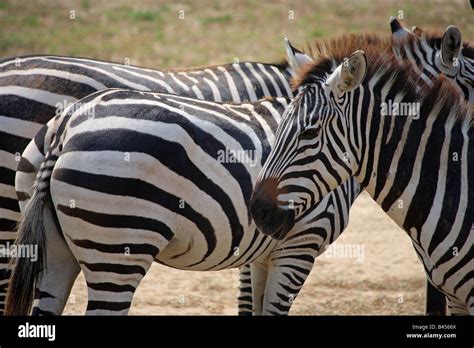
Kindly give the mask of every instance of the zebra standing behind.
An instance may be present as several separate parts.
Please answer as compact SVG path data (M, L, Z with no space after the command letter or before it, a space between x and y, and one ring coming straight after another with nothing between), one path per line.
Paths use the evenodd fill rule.
M260 175L252 196L251 211L257 226L263 233L281 238L302 215L348 178L355 177L357 181L395 222L407 232L432 284L445 294L451 314L474 314L474 159L472 105L466 103L460 91L444 77L437 78L432 85L419 88L418 75L409 62L397 60L373 50L351 52L342 48L330 52L303 71L297 81L297 85L301 90L287 110L279 126L275 145ZM396 112L390 106L405 107L406 113Z

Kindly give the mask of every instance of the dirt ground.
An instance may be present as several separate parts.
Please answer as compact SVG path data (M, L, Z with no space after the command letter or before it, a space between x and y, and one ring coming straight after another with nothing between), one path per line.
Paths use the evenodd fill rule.
M291 310L290 315L411 315L424 314L424 273L409 239L401 229L396 226L367 194L363 193L356 201L351 211L349 227L336 242L337 247L319 257L301 292L295 301ZM154 263L135 295L130 315L237 315L238 269L215 272L194 272L177 270ZM64 314L81 314L85 312L87 296L84 279L81 273L75 284ZM353 251L343 256L340 251L344 249ZM356 249L363 253L355 254Z

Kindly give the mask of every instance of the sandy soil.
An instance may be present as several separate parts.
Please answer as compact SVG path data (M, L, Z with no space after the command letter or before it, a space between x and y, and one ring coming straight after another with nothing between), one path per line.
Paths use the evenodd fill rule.
M324 254L316 260L315 265L299 296L295 301L290 314L297 315L349 315L360 314L389 315L424 314L424 273L409 239L385 214L365 192L357 200L351 211L350 223L348 228L336 243L340 249L332 249L332 255ZM238 269L215 272L195 272L176 270L155 263L142 282L135 296L130 314L135 315L161 315L220 314L233 315L237 314ZM78 278L71 293L70 300L65 310L65 314L81 314L85 312L87 296L84 279L81 274ZM363 254L339 257L341 248L351 248L356 245Z

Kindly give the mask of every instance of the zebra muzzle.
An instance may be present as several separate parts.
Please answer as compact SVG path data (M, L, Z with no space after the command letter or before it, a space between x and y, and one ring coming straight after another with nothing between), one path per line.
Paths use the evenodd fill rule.
M259 231L274 238L279 240L283 239L294 224L294 210L280 206L277 198L276 187L272 182L268 184L264 181L254 189L250 203L250 211Z

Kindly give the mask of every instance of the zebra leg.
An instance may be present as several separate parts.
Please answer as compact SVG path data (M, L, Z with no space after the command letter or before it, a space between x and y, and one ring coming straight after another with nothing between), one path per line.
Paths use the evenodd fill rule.
M251 316L253 311L252 302L251 274L251 266L248 264L239 267L239 285L238 308L238 316Z
M158 251L165 247L168 242L161 234L153 232L154 236L149 232L147 244L140 231L130 227L130 220L126 216L111 218L95 222L103 225L88 224L81 220L68 216L60 215L61 226L68 225L68 230L64 229L67 242L74 255L78 260L86 281L88 289L88 302L86 315L127 315L131 306L134 294L138 286L158 254ZM102 226L110 222L116 226L120 223L122 219L125 227L119 228L109 228ZM84 210L83 214L94 214ZM72 211L67 211L68 214L76 214ZM82 210L78 207L73 210Z
M427 280L426 283L426 315L437 316L442 316L446 315L446 296L438 290Z
M150 267L157 254L147 250L149 246L132 243L132 239L123 244L106 245L85 239L68 238L68 243L79 262L88 287L88 303L85 315L127 315L131 306L134 294L144 276ZM129 230L131 236L133 231Z
M290 265L279 264L271 266L268 277L264 300L263 315L288 315L291 307L311 270L311 267L299 268L301 267L285 267Z
M36 290L34 303L33 304L32 315L60 315L63 311L75 280L80 270L79 264L72 253L63 237L58 230L52 214L51 210L45 208L44 213L44 223L46 234L46 265Z
M263 315L288 315L292 305L313 267L314 261L319 249L312 248L311 239L318 237L307 233L305 237L305 243L296 248L298 239L289 239L272 252L270 256L268 278L266 286L263 311Z
M265 290L267 281L268 273L268 268L267 264L253 262L250 266L251 274L252 295L253 311L253 315L263 315L264 300Z

